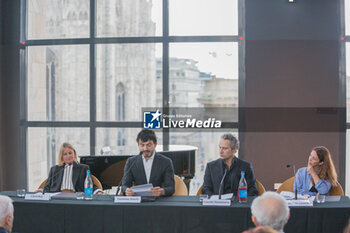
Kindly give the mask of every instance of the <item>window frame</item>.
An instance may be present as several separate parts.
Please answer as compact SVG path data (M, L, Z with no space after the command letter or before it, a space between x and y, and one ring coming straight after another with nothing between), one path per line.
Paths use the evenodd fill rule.
M21 150L27 161L27 155L28 129L34 127L68 127L89 128L90 134L90 155L95 155L96 137L96 128L142 128L142 121L96 121L96 114L96 50L98 44L112 44L153 43L162 43L162 106L164 114L169 114L170 89L169 84L169 43L208 42L238 42L238 87L239 105L240 109L238 122L231 122L236 128L239 134L244 125L244 111L241 106L245 106L245 86L244 59L245 33L244 29L245 21L244 0L237 0L238 8L238 35L190 36L169 36L169 0L162 0L162 36L144 37L97 37L96 32L97 19L96 6L97 0L90 0L90 20L89 25L90 29L89 38L40 39L27 39L28 30L27 5L27 0L21 0L21 7L20 52L20 104L21 112L20 117L21 121L20 125L21 131ZM53 45L89 45L89 66L90 80L89 86L90 106L89 121L28 121L28 97L27 80L28 76L27 71L28 48L31 46L50 46ZM162 128L163 150L169 150L170 137L169 139L170 129ZM28 168L26 167L26 173L28 178Z

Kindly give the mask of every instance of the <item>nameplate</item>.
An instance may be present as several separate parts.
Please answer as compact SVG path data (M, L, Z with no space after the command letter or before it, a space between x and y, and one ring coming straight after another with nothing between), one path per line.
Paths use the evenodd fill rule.
M203 199L202 205L205 206L230 206L231 204L231 200L225 200L221 199L213 200L207 199Z
M114 201L114 203L141 203L141 196L115 196Z
M47 201L51 199L51 196L48 194L35 193L33 194L25 194L25 198L23 199L28 200L38 200Z
M309 200L287 200L288 207L289 206L313 206L313 202Z

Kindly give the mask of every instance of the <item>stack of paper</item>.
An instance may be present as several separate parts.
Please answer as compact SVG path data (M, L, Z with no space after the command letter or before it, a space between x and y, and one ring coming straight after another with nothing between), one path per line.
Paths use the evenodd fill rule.
M233 196L233 193L227 193L229 194L225 194L221 195L221 199L224 200L231 200ZM208 199L213 200L217 200L219 199L219 195L213 195Z

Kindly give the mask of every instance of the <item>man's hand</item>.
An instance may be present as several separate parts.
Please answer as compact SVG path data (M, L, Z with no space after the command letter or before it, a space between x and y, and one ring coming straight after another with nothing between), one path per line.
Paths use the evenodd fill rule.
M160 196L165 194L165 190L164 189L159 187L159 186L155 187L154 187L150 189L150 193L151 193L155 196Z
M134 196L134 193L132 189L131 188L127 188L125 192L126 196Z

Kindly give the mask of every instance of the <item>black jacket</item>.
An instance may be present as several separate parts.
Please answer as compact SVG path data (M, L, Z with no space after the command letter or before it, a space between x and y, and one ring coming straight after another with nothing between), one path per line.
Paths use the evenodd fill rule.
M234 156L233 164L231 165L233 170L232 170L230 178L231 186L233 188L232 192L236 195L240 179L241 179L241 171L245 171L245 178L247 182L248 196L254 196L258 195L258 191L256 185L256 181L252 167L253 166L249 163ZM219 194L220 183L223 177L224 173L224 165L222 159L218 159L208 163L205 172L204 181L202 190L202 194L215 195Z
M64 170L64 165L58 166L60 165L56 165L52 167L51 167L47 181L44 187L44 191L47 192L60 192L63 178ZM73 186L76 192L84 192L84 184L86 176L86 173L89 168L89 166L84 164L79 164L75 162L73 164L73 171L72 178ZM94 190L98 188L94 184Z

